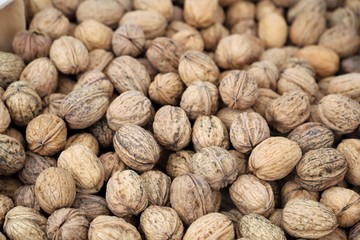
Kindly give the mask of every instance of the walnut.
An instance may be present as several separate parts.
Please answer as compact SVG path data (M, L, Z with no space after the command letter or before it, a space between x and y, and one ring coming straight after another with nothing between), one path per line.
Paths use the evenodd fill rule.
M145 36L143 31L142 28L137 25L131 24L125 24L121 26L114 32L112 39L112 49L116 56L128 55L132 57L135 57L141 54L145 46Z
M78 39L86 46L89 51L91 51L95 49L103 49L107 50L111 49L111 46L113 34L112 29L105 25L95 20L90 19L86 20L85 20L78 25L77 26L74 32L74 36Z
M148 90L150 83L150 77L144 66L138 61L136 59L129 56L123 56L116 58L110 63L105 71L106 75L107 75L117 91L121 93L132 90L136 90L141 92L145 95L147 95Z
M282 206L285 206L290 200L295 199L305 199L309 200L318 201L320 197L318 192L313 191L309 191L303 188L295 182L293 181L287 181L283 186L281 190L281 198Z
M237 1L235 2L229 6L226 17L226 23L231 27L232 27L237 23L246 20L255 18L256 6L254 3L250 2L241 2Z
M349 234L349 240L358 240L360 228L360 223L358 223L350 229Z
M196 81L188 87L185 91L182 96L180 104L181 108L185 110L190 119L195 119L201 115L208 115L215 114L218 108L218 90L214 84L207 82Z
M189 225L202 216L215 211L213 193L210 186L201 176L190 174L184 174L186 175L179 176L174 179L171 185L170 192L170 202L172 207L178 214L180 218L181 218L185 225Z
M59 117L53 114L41 114L29 122L29 123L26 129L26 140L28 144L29 149L34 152L44 156L50 156L55 154L62 150L65 147L67 135L67 131L65 122Z
M87 236L89 225L90 224L86 216L84 211L78 209L68 208L63 208L58 210L57 210L50 215L47 221L46 228L47 237L50 239L73 239L75 238L79 240L87 240L89 236Z
M137 230L136 227L131 224L126 222L124 219L113 216L97 216L90 224L88 235L89 240L102 240L114 238L117 239L126 239L141 240L140 234Z
M268 106L271 102L272 101L277 98L281 96L272 90L267 88L258 88L258 97L252 107L253 110L258 113L264 118L266 118L266 110Z
M80 3L76 11L76 20L80 23L86 20L92 19L97 21L110 27L116 27L119 21L125 12L125 8L120 4L118 0L87 0Z
M279 6L283 6L282 2L289 2L294 0L286 1L288 0L283 1L281 0L269 1L265 0L257 3L256 8L256 19L259 20L263 17L269 13L277 13L281 15L283 15L283 12L281 8L279 8ZM286 3L285 5L287 5Z
M124 14L120 21L120 25L128 24L132 24L137 25L143 30L146 39L153 39L160 36L164 35L167 24L167 22L165 18L160 12L153 10L138 10L134 11L131 11Z
M319 116L322 122L329 128L341 134L349 133L355 130L359 126L360 122L360 104L354 100L342 95L338 94L329 94L321 99L319 103Z
M146 171L152 169L159 159L160 155L160 148L156 141L151 133L139 126L130 124L125 124L120 127L116 132L114 138L114 147L117 154L124 163L128 166L138 171Z
M55 7L61 11L67 16L72 17L75 13L78 6L83 0L74 0L76 1L70 0L53 0L52 2L54 6Z
M312 122L308 122L310 123L305 123L299 126L292 131L288 136L289 139L296 142L300 147L303 153L316 149L321 148L327 148L332 146L334 142L334 136L333 132L320 123Z
M88 220L91 221L97 217L101 215L107 215L111 214L107 206L105 199L99 196L77 193L76 197L73 203L72 207L83 211L85 214Z
M250 68L248 69L248 73L255 78L256 81L259 88L268 88L275 91L276 89L277 82L279 78L279 71L275 64L273 62L267 61L260 61L252 64Z
M166 173L173 178L193 172L192 169L192 163L191 165L192 158L195 153L191 151L187 150L183 150L170 154L170 155L167 162L166 169Z
M259 114L254 112L243 112L238 115L231 125L230 130L230 138L231 142L235 149L242 153L246 154L251 152L256 146L264 140L270 137L270 130L267 124L265 119Z
M222 79L220 83L219 90L222 99L225 104L230 108L243 110L249 108L254 104L257 97L258 96L257 85L255 78L251 74L244 71L238 70L233 70Z
M68 36L64 36L54 41L50 49L50 59L54 62L56 66L59 71L65 74L75 74L85 70L89 63L89 56L88 51L83 43L79 40L75 38Z
M258 34L260 39L263 40L265 47L270 48L277 47L281 47L285 45L287 39L288 31L288 27L285 18L281 15L277 13L273 12L275 13L269 13L264 15L259 21L259 27Z
M344 157L336 149L330 148L319 148L321 149L312 150L304 154L296 167L296 172L297 174L295 180L300 186L310 191L321 191L327 188L335 185L344 179L347 168L347 163Z
M53 40L45 33L34 31L19 31L15 36L13 40L13 47L14 51L17 55L21 56L24 61L28 63L37 58L43 57L47 57L49 53L50 47Z
M346 160L348 168L347 169L346 176L346 180L350 183L356 186L360 186L360 166L358 163L358 157L360 153L360 140L358 139L353 138L351 139L345 139L338 145L337 149L343 156Z
M31 1L26 1L25 3L26 11L27 9L26 13L27 13L29 18L33 17L34 15L43 9L50 7L53 7L53 1L51 0L33 0Z
M3 195L10 197L10 198L14 199L14 194L17 189L22 186L21 182L16 178L14 177L8 176L10 177L1 177L0 180L0 194Z
M7 108L1 99L1 95L0 97L0 117L1 115L0 122L0 133L2 133L6 131L10 125L11 121L10 113L9 112Z
M26 152L25 162L24 166L19 173L19 179L25 184L35 184L36 180L36 179L41 172L46 169L50 167L55 167L56 165L56 161L54 158L42 156L37 154L33 152L27 151L29 152Z
M239 35L246 34L256 36L258 35L258 25L256 21L252 19L247 19L242 21L241 21L234 25L231 29L231 34L241 34Z
M161 206L165 206L167 205L169 201L169 197L171 181L170 177L163 173L164 172L154 170L150 170L143 173L140 176L142 180L144 187L148 197L149 204L154 205Z
M309 238L313 239L322 237L332 232L337 227L337 223L336 216L332 210L328 207L318 202L311 200L294 199L288 202L283 209L282 224L283 229L292 236L299 238Z
M65 94L58 93L54 93L49 95L44 98L43 103L44 107L43 114L47 113L49 114L53 114L60 117L61 116L60 109L61 104L63 100L66 96Z
M287 19L290 23L294 22L297 18L305 13L309 13L316 14L325 15L326 9L326 1L318 1L306 0L302 0L300 1L294 1L292 6L291 6L287 12Z
M269 217L268 219L269 219L271 223L279 227L281 227L282 211L282 209L275 209Z
M100 90L107 92L109 97L113 96L113 92L114 88L112 84L109 80L104 73L99 70L94 70L83 73L80 77L79 77L77 82L74 86L73 91L82 88L86 86L95 86Z
M3 228L5 233L10 239L17 240L22 240L25 236L29 239L47 239L46 234L46 223L47 219L35 210L30 208L21 206L17 206L8 212L6 216Z
M186 0L184 4L184 18L186 22L187 23L195 27L207 27L211 25L215 22L215 14L218 8L218 2L215 0ZM206 9L206 11L203 10Z
M0 51L0 73L1 71L0 78L0 87L4 88L6 90L7 87L12 83L16 81L20 78L21 73L23 70L25 66L25 64L22 59L18 56L14 54Z
M289 54L284 47L282 48L272 48L268 49L262 53L261 52L260 59L262 61L269 61L275 64L279 70L283 69L283 67L287 61L288 58L290 57Z
M360 85L358 80L360 76L360 72L358 73L350 73L337 76L333 77L328 83L327 93L330 94L341 94L348 97L353 99L358 102L360 101Z
M80 133L72 136L67 140L66 144L65 149L67 149L72 146L77 145L82 145L87 147L96 155L98 155L99 151L99 145L96 138L92 135L89 133Z
M126 169L127 167L120 159L118 156L115 152L108 152L104 154L103 154L99 157L100 161L101 161L105 171L105 181L107 181L114 173L118 171L122 171Z
M13 207L14 209L14 203L11 198L8 197L4 195L0 195L0 201L1 205L0 210L0 225L2 225L4 223L5 217L8 211L10 211Z
M146 69L146 70L150 76L151 80L154 80L155 76L158 74L158 70L153 66L147 58L137 58L137 59Z
M56 210L65 207L70 207L75 199L76 193L76 188L75 181L70 173L62 168L51 167L46 169L41 172L36 180L35 187L35 195L38 201L41 208L46 212L50 214Z
M247 160L244 154L241 153L235 150L229 150L229 153L233 155L234 156L237 163L237 166L238 176L245 174L247 171Z
M101 147L106 148L111 146L112 144L114 133L114 132L108 125L106 117L103 117L89 128L90 133L96 138Z
M200 52L204 51L204 42L201 35L197 30L195 31L182 30L174 34L171 38L181 49L185 51L188 50L200 51Z
M201 31L201 35L203 39L204 45L206 50L212 51L216 51L215 50L220 40L230 34L229 30L220 23L216 23L202 30Z
M160 1L160 0L150 2L145 0L135 0L133 3L134 9L137 10L154 10L160 12L167 20L171 20L173 16L173 4L171 0Z
M247 112L253 112L253 110L251 108L243 110L229 108L227 107L223 108L221 108L216 114L216 115L225 125L228 131L230 130L231 125L235 120L240 113Z
M332 12L329 18L329 23L331 27L337 26L352 27L355 29L358 29L359 25L358 17L356 15L354 11L353 11L348 7L338 7Z
M342 229L338 228L337 227L334 231L327 235L319 239L324 240L346 240L348 239L347 237L347 233Z
M35 186L33 185L25 185L20 187L15 191L14 196L14 202L15 206L21 206L28 207L34 209L39 212L41 209L38 201L35 195Z
M250 64L254 62L260 58L260 56L264 50L263 44L261 40L253 36L245 34L235 34L228 36L221 39L216 49L215 54L215 60L218 66L225 69L236 69L244 67L244 65Z
M90 52L89 53L89 63L86 69L86 71L96 70L103 71L113 59L114 58L114 54L112 52L104 50L105 49L96 49Z
M25 154L24 147L15 139L6 135L0 134L0 156L1 160L0 165L0 176L3 175L7 176L17 172L22 169L25 163Z
M184 233L184 227L182 222L175 210L169 207L167 207L152 205L147 208L142 214L140 218L140 227L144 233L147 239L166 239L181 240Z

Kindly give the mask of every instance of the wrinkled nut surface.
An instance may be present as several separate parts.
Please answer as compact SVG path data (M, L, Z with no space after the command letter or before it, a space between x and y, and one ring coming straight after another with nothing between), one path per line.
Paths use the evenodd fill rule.
M91 134L95 137L100 145L100 146L105 148L110 147L113 141L114 132L108 125L106 117L102 117L100 120L91 126L90 126L89 130Z
M160 155L160 148L153 136L150 132L139 126L130 124L125 124L119 128L116 132L114 136L113 144L116 152L120 159L128 166L135 170L143 172L152 169L159 159Z
M0 122L0 133L2 133L6 131L10 125L11 121L10 115L8 110L7 108L1 99L1 95L0 97L0 117L1 115Z
M105 174L105 181L107 181L112 175L118 171L122 171L126 169L127 167L120 159L118 155L114 152L108 152L104 154L103 154L99 157L100 161L101 161L104 168Z
M4 89L10 85L12 83L18 80L25 66L25 64L23 60L18 55L11 53L0 51L0 67L1 75L0 87L4 88Z
M302 156L301 150L298 144L295 142L283 137L270 137L259 144L252 152L249 159L248 166L250 171L254 173L254 175L263 180L270 181L278 180L285 177L287 175L293 170L300 160Z
M195 27L203 27L201 28L207 27L211 25L215 22L215 14L217 10L218 6L218 2L215 0L186 0L184 6L184 18L187 23ZM206 11L203 10L206 9Z
M359 102L360 100L360 87L358 79L360 79L360 72L356 73L351 73L345 74L338 76L333 77L329 82L328 86L327 91L330 94L341 94L348 97L353 99Z
M358 139L345 139L338 145L337 149L343 156L346 160L348 168L347 169L345 177L348 182L356 186L360 186L360 166L358 163L358 157L360 153L360 140Z
M95 195L91 195L87 194L77 193L74 201L72 205L72 207L83 211L85 214L88 220L91 221L97 217L101 215L109 215L110 211L107 206L106 200L103 198Z
M146 190L142 179L137 173L132 170L125 170L121 172L117 172L109 179L106 190L106 201L111 212L115 214L116 216L123 217L140 214L148 205L148 198Z
M46 212L50 214L56 210L65 207L70 207L75 199L76 193L76 185L74 180L70 173L62 168L51 167L46 169L41 172L36 180L35 187L35 195L42 209Z
M313 191L309 191L301 187L300 185L293 181L287 181L283 186L281 190L281 196L282 206L285 206L290 200L295 199L304 199L308 200L319 201L320 197L318 192Z
M173 178L193 172L192 169L192 163L191 165L192 158L195 153L193 151L185 150L181 150L183 151L178 151L174 153L170 154L169 158L168 159L166 167L166 173Z
M77 145L82 145L89 148L95 155L98 155L99 151L99 145L97 140L94 136L89 133L79 133L72 136L67 140L65 148L66 149L72 146Z
M283 210L282 219L282 226L285 230L288 233L292 236L300 238L309 238L313 239L320 238L332 232L337 226L337 221L336 216L332 210L332 209L316 201L308 200L295 199L288 202L285 206Z
M25 163L25 151L23 146L15 139L6 135L0 134L0 160L1 158L0 165L0 176L3 175L10 175L22 169Z
M142 28L137 25L133 24L124 24L119 27L113 34L112 43L112 49L116 56L120 56L127 55L133 57L140 55L143 50L145 46L145 36L143 31Z
M38 201L35 195L35 186L33 185L23 185L16 190L14 194L14 202L15 206L22 206L31 208L36 210L36 211L40 212L41 209Z
M10 211L13 207L14 209L14 203L11 198L4 195L0 195L0 224L2 225L5 219L5 217L8 211Z
M154 170L150 170L140 175L141 178L146 192L148 197L149 204L154 205L161 206L165 206L168 204L169 200L170 188L171 182L171 178L162 172L160 171Z

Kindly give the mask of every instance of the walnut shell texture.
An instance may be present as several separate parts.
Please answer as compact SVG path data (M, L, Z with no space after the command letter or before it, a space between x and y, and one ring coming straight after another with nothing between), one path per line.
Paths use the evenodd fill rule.
M11 118L9 112L7 108L1 99L1 94L0 96L0 116L1 114L0 123L0 133L2 133L6 131L9 126L11 122Z
M89 133L80 133L73 135L67 140L65 148L66 149L72 146L77 145L82 145L87 147L96 155L98 155L99 151L99 145L97 140L94 136Z
M187 150L181 150L183 151L178 151L174 153L170 154L166 167L166 173L173 178L190 173L192 173L192 167L191 160L192 162L192 157L195 153L191 151Z
M14 209L14 203L12 199L11 198L4 195L0 195L0 201L1 205L0 210L0 224L2 225L5 219L5 217L8 211L10 211L13 207Z
M108 152L103 154L99 157L99 158L104 168L105 174L105 181L107 181L112 175L118 171L122 171L126 169L127 167L120 159L118 155L114 152Z
M107 204L105 199L99 196L86 194L78 193L77 193L74 201L72 207L78 209L82 210L85 214L88 220L91 221L97 217L101 215L108 215L110 214L110 210L108 209Z
M150 204L160 206L165 206L168 204L169 200L170 188L171 182L171 178L162 172L160 171L154 170L150 170L143 173L140 176L143 182L144 187L148 196L149 205Z
M28 207L34 209L39 212L40 212L41 209L38 201L35 195L35 186L33 185L25 185L20 187L15 191L14 198L14 202L15 206L21 206Z
M300 185L293 181L287 181L283 186L281 190L281 198L282 206L285 206L287 202L288 202L293 199L304 199L316 201L319 201L320 197L320 193L313 191L309 191L301 187Z
M360 153L360 140L352 138L353 139L345 139L338 145L337 149L343 156L346 160L348 168L345 176L347 181L352 184L356 186L360 186L360 166L358 163L358 157Z
M145 44L145 36L143 30L138 25L130 24L126 24L119 26L119 28L113 33L112 44L112 49L116 56L128 55L132 57L135 57L139 55L143 51Z
M6 135L0 134L0 160L1 158L0 165L0 175L10 175L22 169L25 163L25 154L24 147L15 139Z

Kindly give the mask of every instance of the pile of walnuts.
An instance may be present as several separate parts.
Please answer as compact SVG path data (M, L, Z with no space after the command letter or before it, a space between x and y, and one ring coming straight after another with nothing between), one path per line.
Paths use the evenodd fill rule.
M254 240L317 239L324 240L360 240L360 0L78 0L25 0L28 30L17 33L13 41L14 53L0 52L0 240L121 240L217 240L249 239Z

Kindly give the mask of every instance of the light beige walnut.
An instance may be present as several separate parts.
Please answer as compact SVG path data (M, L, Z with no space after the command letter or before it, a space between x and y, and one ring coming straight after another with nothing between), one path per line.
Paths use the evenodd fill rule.
M0 176L7 176L17 172L22 169L25 163L25 153L24 148L16 139L6 135L2 134L0 134L0 156L1 160L0 165Z
M192 163L191 165L192 158L195 153L195 152L188 150L183 150L170 154L170 155L167 162L166 169L166 173L173 178L193 172L192 169Z
M258 88L258 97L252 107L253 111L257 112L258 113L264 118L266 118L266 110L271 101L281 96L272 90L267 88Z
M164 173L160 171L156 170L150 170L143 173L140 176L143 182L144 187L147 193L148 197L149 204L154 205L161 206L165 206L168 204L169 200L170 188L171 182L171 178Z
M54 6L55 7L61 11L67 16L72 17L75 13L78 6L83 0L74 0L76 1L70 0L53 0L52 2Z
M315 71L311 64L305 60L297 57L290 57L286 59L286 61L280 70L283 72L284 71L289 68L291 68L300 69L305 71L311 76L315 78Z
M281 198L282 206L285 206L290 200L295 199L306 199L315 201L319 201L320 197L320 193L313 191L309 191L301 187L300 185L293 181L287 181L283 186L281 190Z
M183 30L174 34L171 38L174 42L176 42L179 47L184 51L190 50L199 51L201 52L204 51L204 42L200 33L201 32L190 30Z
M87 194L77 193L74 201L72 207L83 211L85 214L88 220L91 221L97 217L101 215L110 215L110 211L107 206L106 200L102 197L94 195Z
M43 99L43 103L44 107L43 114L53 114L60 117L61 116L60 111L60 107L63 100L66 96L65 94L57 93L53 93Z
M215 14L217 10L218 6L218 1L214 0L186 0L184 4L184 18L187 23L195 27L207 27L211 25L215 22ZM208 9L205 12L204 9Z
M286 42L288 33L288 27L285 18L280 14L273 12L274 13L269 13L264 15L259 21L259 37L264 43L266 48L280 47L284 46Z
M287 13L287 18L288 22L292 23L295 20L301 15L308 12L315 14L317 14L324 15L326 11L326 1L317 1L305 0L301 0L303 1L299 1L293 2L292 6L289 9Z
M257 83L259 89L260 88L267 88L275 91L276 89L277 82L279 78L279 71L275 64L273 62L267 61L260 61L252 64L250 68L248 69L248 73L254 77Z
M0 194L3 195L7 196L13 199L14 199L14 194L18 188L19 188L23 185L22 184L18 179L13 176L9 176L7 177L1 177L0 180Z
M103 71L107 66L114 58L114 54L112 52L104 50L105 49L96 49L90 52L89 53L89 63L86 69L86 71L96 70Z
M105 181L107 181L112 175L118 171L122 171L126 169L127 167L120 159L118 156L115 152L108 152L103 154L99 157L99 158L104 168L105 174Z
M6 131L10 125L11 121L10 115L8 110L7 108L1 99L1 95L0 97L0 117L1 115L0 122L0 133L2 133Z
M358 102L360 102L360 86L359 82L360 76L360 72L358 73L350 73L336 76L330 80L329 80L328 84L327 93L332 94L340 94L348 97L353 99Z
M113 94L114 87L113 86L109 79L108 79L104 73L99 70L93 70L82 73L79 77L77 81L73 88L73 91L87 86L96 86L98 90L102 90L108 93L108 95L110 98Z
M360 140L358 139L352 138L350 139L345 139L338 145L337 149L343 156L346 160L348 168L345 176L347 181L352 184L356 186L360 186L360 166L358 163L359 159L358 157L360 153Z
M239 114L245 112L253 112L253 110L251 108L243 110L229 108L227 107L223 107L225 108L221 108L216 114L216 118L217 116L225 125L229 132L232 123L233 123Z
M335 9L334 9L329 18L329 23L331 27L338 26L338 25L343 26L349 26L355 28L353 29L358 29L359 25L359 23L358 18L353 10L348 7L339 7Z
M2 225L4 223L5 217L8 211L10 211L13 207L14 209L14 203L12 199L11 198L4 195L0 195L0 225Z
M20 187L15 191L14 196L14 202L15 206L22 206L31 208L36 210L36 211L40 212L41 209L38 201L35 195L35 186L33 185L25 185Z
M232 27L237 23L246 20L255 18L256 9L256 5L255 4L251 2L244 1L238 2L240 1L236 1L230 5L226 16L226 23L231 27Z
M229 35L230 33L228 29L220 23L216 23L202 30L201 31L201 35L203 39L204 43L205 49L210 51L214 51L216 48L221 39Z
M99 145L97 140L94 136L89 133L80 133L72 136L67 140L66 144L65 149L67 149L72 146L77 145L82 145L87 147L96 155L98 155L99 151Z
M112 41L112 49L116 56L128 55L132 57L135 57L141 54L144 49L145 45L145 36L143 31L140 26L129 23L130 24L125 24L120 26L113 34Z

